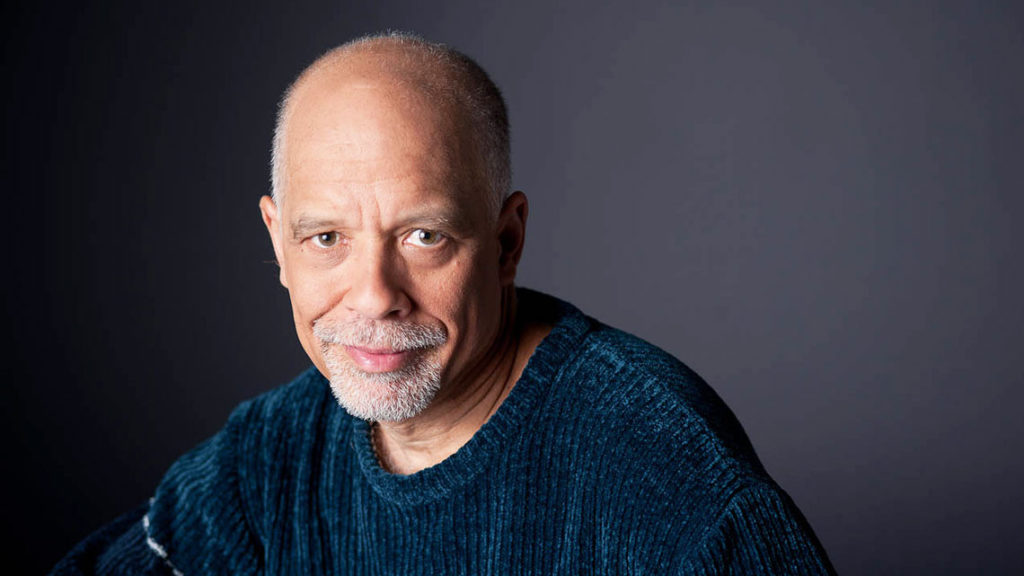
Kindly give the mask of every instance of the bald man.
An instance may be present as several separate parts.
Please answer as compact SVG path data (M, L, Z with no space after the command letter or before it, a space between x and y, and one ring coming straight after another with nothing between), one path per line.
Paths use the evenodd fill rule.
M174 463L148 503L89 537L54 569L56 574L489 574L832 573L826 556L791 499L766 475L735 418L698 376L662 350L587 317L567 302L513 285L525 238L528 204L523 192L510 192L508 121L502 95L480 67L459 52L403 34L361 38L331 51L305 70L285 94L274 133L272 191L259 205L290 298L298 338L314 365L295 381L239 406L221 432Z

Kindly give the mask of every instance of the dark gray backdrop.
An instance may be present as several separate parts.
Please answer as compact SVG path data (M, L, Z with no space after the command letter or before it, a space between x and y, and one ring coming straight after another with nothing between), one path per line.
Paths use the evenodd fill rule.
M359 33L397 27L452 44L479 59L506 93L513 121L515 184L531 198L528 244L519 282L569 299L591 314L666 347L703 375L738 414L771 474L794 496L843 574L1008 573L1024 559L1021 366L1024 277L1021 260L1024 20L1017 2L646 2L607 6L598 2L373 2L245 3L245 8L181 3L138 7L135 2L7 7L4 16L3 241L6 337L3 418L6 442L4 541L32 574L45 571L76 541L108 519L144 501L172 459L215 431L236 403L287 380L308 364L293 335L286 293L279 286L255 203L266 190L272 118L279 93L299 70L326 48Z

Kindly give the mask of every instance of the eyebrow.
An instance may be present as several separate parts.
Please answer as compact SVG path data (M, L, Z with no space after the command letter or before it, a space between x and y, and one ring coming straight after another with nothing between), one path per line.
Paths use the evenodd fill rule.
M398 221L398 227L402 227L412 225L416 225L431 229L453 229L460 219L450 214L434 214L426 213L424 214L413 214Z
M313 233L325 230L331 230L337 227L337 222L332 220L322 219L306 216L301 216L291 222L291 234L293 239L298 241L312 235Z
M429 229L436 229L445 231L460 230L465 228L466 218L457 211L445 211L441 213L432 212L414 213L407 216L396 222L394 227L399 228L414 225ZM339 221L331 219L324 219L306 215L302 215L291 222L291 235L294 240L299 241L319 232L327 230L334 230L345 227Z

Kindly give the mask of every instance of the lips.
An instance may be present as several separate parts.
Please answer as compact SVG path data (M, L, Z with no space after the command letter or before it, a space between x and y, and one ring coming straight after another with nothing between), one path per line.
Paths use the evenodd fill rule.
M411 350L396 351L392 350L378 350L353 346L344 346L345 350L356 365L363 371L374 373L395 371L401 368L412 354Z

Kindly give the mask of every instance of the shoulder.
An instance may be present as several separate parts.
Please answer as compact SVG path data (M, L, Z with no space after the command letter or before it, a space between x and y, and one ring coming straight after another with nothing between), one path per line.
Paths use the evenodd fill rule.
M751 479L765 475L749 441L737 419L714 390L694 371L673 355L647 341L588 316L571 304L536 291L520 290L520 297L533 315L552 322L554 329L535 351L531 362L539 365L534 373L551 382L545 393L536 424L541 426L568 427L581 434L579 442L590 442L595 446L628 444L633 462L645 465L664 459L676 462L683 456L689 464L706 466L729 476ZM554 432L566 442L573 443L573 435Z
M266 511L283 486L311 461L316 447L321 445L326 421L330 419L330 391L318 372L311 368L291 382L240 404L220 431L177 460L170 468L159 485L144 517L145 539L151 549L184 573L205 573L210 566L223 567L222 573L248 573L258 563L260 540L267 530L265 525Z
M232 411L225 424L218 432L178 459L167 472L157 492L157 502L163 493L189 491L192 485L210 486L213 478L222 488L235 490L244 499L249 492L259 493L259 485L272 470L288 467L283 463L298 456L298 451L307 450L308 439L319 435L318 431L323 427L331 405L329 388L315 368L310 368L290 382L241 403Z
M685 491L688 502L722 510L735 494L754 486L773 486L736 417L717 394L699 375L670 353L636 336L587 317L589 329L559 371L552 396L553 408L566 415L561 417L579 436L573 441L587 444L585 451L606 469L601 474L619 478L622 482L657 485L660 492L667 485Z
M762 466L738 420L724 402L700 376L672 354L637 337L588 317L589 327L560 370L551 394L546 427L561 446L558 452L585 469L620 525L634 526L642 535L651 530L663 536L668 529L682 560L690 549L711 546L722 554L743 554L758 549L759 562L809 561L812 566L827 566L827 560L798 509ZM790 535L785 542L777 541L782 533Z
M351 429L350 418L335 401L327 381L313 366L288 383L241 403L231 415L223 432L231 436L237 449L237 464L246 471L250 478L266 478L292 473L294 462L310 460L324 445L324 436L329 433L342 437Z
M591 328L563 377L583 385L585 393L604 399L594 407L609 418L628 418L632 420L632 427L642 434L645 429L669 442L686 442L699 438L705 442L705 447L725 458L756 464L752 447L737 419L716 392L692 369L670 353L636 336L591 319Z
M257 423L292 418L295 414L317 408L330 401L330 391L326 381L315 367L310 367L290 382L259 395L240 404L228 420L242 420Z
M263 437L270 435L294 435L296 429L314 421L330 397L329 389L315 368L310 368L289 383L271 390L241 403L232 411L223 427L215 434L187 453L172 466L171 471L194 459L208 463L212 455L234 467L244 466L246 458L257 458L251 451L265 443Z
M222 432L237 440L241 448L252 449L259 445L262 450L283 447L275 439L280 437L298 440L303 436L302 431L309 433L323 425L326 419L337 406L330 391L329 385L315 367L310 367L290 382L241 403L232 411Z

